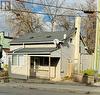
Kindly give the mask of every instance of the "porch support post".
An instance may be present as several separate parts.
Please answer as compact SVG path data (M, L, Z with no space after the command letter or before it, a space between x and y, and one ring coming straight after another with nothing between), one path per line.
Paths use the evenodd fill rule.
M34 73L36 71L36 67L35 56L34 59Z
M49 55L49 80L50 78L50 71L51 61L51 57Z

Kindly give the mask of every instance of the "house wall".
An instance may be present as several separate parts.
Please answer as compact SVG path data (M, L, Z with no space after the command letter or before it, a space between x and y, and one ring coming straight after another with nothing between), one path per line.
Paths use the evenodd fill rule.
M54 57L61 57L61 50L59 49L50 53L52 54L49 56Z
M12 60L11 55L10 58L11 58L10 61L10 69L9 73L10 77L15 78L23 79L27 79L30 75L30 63L29 65L30 61L30 57L26 55L24 55L24 64L21 66L16 65L12 65Z
M56 67L56 77L53 79L58 81L59 80L61 80L60 69L61 61L60 59Z
M51 53L51 57L57 57L55 56L60 57L60 59L56 67L56 77L54 78L51 79L57 81L60 80L66 76L68 75L66 74L71 73L68 71L70 71L68 67L69 64L73 64L74 62L74 45L73 44L69 44L69 47L65 46L62 46L62 49L60 49ZM69 61L70 59L70 63Z
M10 51L17 50L15 49L23 48L23 45L16 45L12 46L12 44L10 47Z
M55 77L51 78L52 80L56 81L61 80L60 70L61 60L62 59L59 59L57 66L56 66L54 74L55 74ZM61 56L61 50L59 49L51 53L51 57L59 57L60 58Z
M67 67L69 66L67 65L75 63L74 62L74 46L70 44L68 48L67 46L62 47L62 48L61 52L62 50L61 57L61 61L60 68L61 78L65 78L63 77L67 76L68 73L72 73L68 71L71 71L68 69L71 69Z

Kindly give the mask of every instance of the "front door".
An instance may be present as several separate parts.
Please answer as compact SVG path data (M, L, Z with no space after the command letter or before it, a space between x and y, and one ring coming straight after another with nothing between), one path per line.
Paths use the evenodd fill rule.
M35 57L31 56L31 63L30 67L31 65L30 72L30 76L32 77L36 77L36 72L38 71L38 67L40 63L40 61L38 57Z

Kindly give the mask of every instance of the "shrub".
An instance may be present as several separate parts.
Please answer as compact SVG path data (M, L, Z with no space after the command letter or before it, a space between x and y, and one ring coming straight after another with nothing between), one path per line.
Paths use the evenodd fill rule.
M4 70L7 71L8 69L8 65L6 64L4 64Z
M90 69L86 69L88 70L84 70L83 73L86 74L90 75L91 76L95 74L96 72L97 71Z

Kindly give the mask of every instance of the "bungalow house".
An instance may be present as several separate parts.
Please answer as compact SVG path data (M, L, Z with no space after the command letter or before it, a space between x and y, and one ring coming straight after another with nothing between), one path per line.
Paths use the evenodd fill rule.
M80 43L78 43L76 38L78 37L77 33L80 34L78 33L79 29L77 27L77 31L76 28L65 32L46 32L28 33L22 36L19 36L19 38L17 38L10 42L10 49L11 53L9 53L9 76L13 78L28 79L33 77L45 78L53 80L60 80L64 78L64 77L73 73L73 65L77 63L75 62L79 62L78 61L79 54L74 50L80 50L77 48L75 48L75 46ZM76 22L80 23L78 21L78 20ZM77 23L76 27L78 25ZM76 53L76 57L75 55ZM78 58L77 56L78 54Z
M73 32L67 32L69 33L63 32L45 32L31 33L25 34L25 35L11 41L10 46L11 44L10 48L12 52L13 53L9 53L10 63L10 68L9 75L14 78L19 78L26 79L30 77L38 77L45 78L56 79L60 79L65 76L67 75L67 63L68 63L72 64L74 60L74 46L72 41L74 40L72 38L75 34L75 30L71 31Z

